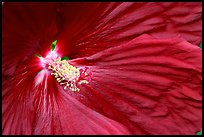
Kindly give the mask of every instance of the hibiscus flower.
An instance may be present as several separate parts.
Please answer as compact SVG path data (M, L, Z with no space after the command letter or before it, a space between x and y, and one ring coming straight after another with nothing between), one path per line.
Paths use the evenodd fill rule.
M3 134L195 134L201 129L202 109L201 85L202 81L202 67L201 58L202 54L199 45L201 41L201 3L126 3L61 3L35 3L27 2L25 3L4 3L3 8L2 28L3 34L2 49L3 53L2 76L3 81L2 100L2 126Z

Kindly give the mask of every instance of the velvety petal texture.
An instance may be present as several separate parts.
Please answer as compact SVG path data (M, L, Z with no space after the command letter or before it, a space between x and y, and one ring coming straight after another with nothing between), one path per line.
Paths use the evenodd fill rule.
M202 26L202 4L198 2L187 3L185 2L139 2L116 2L108 3L104 2L100 3L96 3L65 3L60 6L58 15L60 19L58 25L61 29L58 38L60 43L62 43L62 50L65 54L69 53L70 58L73 58L91 55L99 51L125 43L142 34L146 33L158 38L168 38L177 37L186 39L189 42L198 46L201 42ZM73 16L74 13L77 16Z
M202 75L201 50L198 46L201 40L201 12L202 10L201 3L196 2L190 3L184 3L128 2L93 2L89 3L77 2L70 3L62 2L9 2L3 4L2 9L2 118L2 133L5 135L39 135L96 134L176 134L196 134L201 128L201 123L202 119L201 115L202 105L201 91ZM40 60L35 54L38 53L44 57L51 49L51 43L57 39L57 49L60 56L67 56L70 58L69 63L77 67L86 67L90 75L90 80L88 84L78 84L80 92L67 91L59 84L49 70L42 67Z
M31 134L33 127L32 123L35 112L33 105L33 94L35 78L36 73L40 71L41 67L36 63L33 62L36 62L33 57L29 62L22 61L22 62L16 70L13 76L9 76L5 77L3 74L2 93L2 134L23 134L23 135L27 134Z
M101 2L92 2L88 3L78 2L69 3L33 2L27 2L25 3L15 2L3 4L3 17L2 15L3 35L3 69L4 73L9 74L13 72L19 60L25 60L27 56L31 55L37 52L43 54L45 50L56 38L61 46L62 55L67 55L72 59L79 57L88 56L96 53L99 51L125 43L142 34L145 33L152 35L158 38L180 37L185 39L189 42L198 46L201 42L202 22L201 14L202 8L202 3L196 2L187 3L181 2L160 2L162 3L154 2ZM10 58L15 59L15 62L11 62Z
M31 62L27 62L20 67L17 71L12 78L4 80L3 85L3 107L2 111L3 115L2 122L3 134L16 135L28 135L33 134L37 135L74 134L129 134L129 132L125 126L100 114L93 110L85 106L81 103L72 97L61 87L59 85L54 78L54 77L49 74L47 70L40 70L39 63L35 58Z
M201 87L202 83L201 70L201 49L181 39L168 39L162 40L151 37L147 35L143 35L123 45L118 46L98 53L86 58L77 59L71 62L76 65L84 65L89 67L89 71L92 72L91 82L87 85L83 85L80 89L84 90L78 94L84 94L85 99L78 98L83 103L102 114L122 123L127 126L132 134L195 134L201 129L202 119L202 104Z
M13 74L19 62L23 60L27 60L32 57L36 53L42 53L42 50L46 51L46 46L50 46L54 36L57 31L56 26L56 4L47 2L45 3L28 2L22 3L17 2L7 3L3 4L2 17L2 54L3 56L2 61L3 65L2 70L4 75L9 75Z

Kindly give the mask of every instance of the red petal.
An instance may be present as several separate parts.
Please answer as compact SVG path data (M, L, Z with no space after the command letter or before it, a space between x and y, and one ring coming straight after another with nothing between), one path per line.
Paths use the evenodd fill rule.
M30 60L30 62L23 62L15 72L16 72L13 77L4 77L3 86L3 107L2 111L3 115L2 120L2 126L3 134L16 134L14 135L37 134L39 135L44 134L48 135L51 134L129 134L129 131L123 125L108 118L88 108L72 97L58 85L55 79L51 75L47 75L45 70L40 71L40 67L35 60ZM38 76L42 72L42 77Z
M2 133L5 134L31 134L32 130L32 121L34 116L33 101L33 97L32 92L35 82L34 84L34 79L37 72L40 71L40 67L38 65L35 61L31 59L30 62L22 62L18 67L13 76L6 76L8 77L3 76L2 99Z
M56 86L51 84L47 86L46 90L49 89L52 96L49 101L49 92L45 92L45 83L37 90L33 88L35 75L39 71L38 67L32 65L21 72L24 68L20 63L25 64L35 52L49 46L53 38L61 24L55 25L55 17L56 7L54 3L49 3L46 7L38 5L40 3L8 3L3 5L3 74L10 75L15 72L15 77L3 76L3 119L3 133L6 134L72 134L128 134L127 130L120 123L126 126L131 133L146 134L192 134L201 127L201 85L201 50L188 43L177 40L157 40L150 38L142 38L131 40L136 36L145 32L160 38L163 36L171 37L178 34L190 42L194 43L198 43L201 38L200 3L191 4L177 3L162 3L158 5L154 3L139 4L137 3L106 3L101 5L93 2L92 11L89 4L84 4L83 10L79 11L75 19L70 15L73 22L64 21L66 29L59 36L62 47L64 53L70 53L71 57L78 57L90 55L107 48L121 44L130 41L129 44L125 45L99 53L84 61L90 65L95 65L91 69L94 73L91 86L82 86L84 97L78 96L78 94L72 95L82 100L85 104L108 117L119 122L115 122L103 116L110 124L100 120L96 113L85 107L77 101L72 102L72 98L58 89L60 93L56 94ZM181 13L169 10L170 7L176 6L180 7L184 5L188 8L181 9ZM74 128L66 122L67 117L65 115L70 110L68 104L72 110L69 114L72 119L68 122L80 128ZM181 16L188 14L183 23L174 16L178 13ZM82 112L86 114L92 118L86 118L89 122L86 128L83 128L85 116ZM66 12L61 18L59 13L58 21L69 16ZM75 113L83 115L77 121L74 117ZM163 22L166 18L171 20L169 27L167 22ZM128 48L131 44L140 46L132 48ZM178 25L173 33L171 27ZM56 105L54 96L60 100ZM60 119L62 124L55 119L56 117ZM78 25L74 21L82 21ZM33 109L32 101L36 102ZM25 76L24 71L30 71ZM156 112L151 112L153 107ZM93 119L96 123L90 123ZM141 24L140 30L137 28ZM97 83L105 84L103 86ZM87 14L89 17L83 16ZM72 108L76 105L76 109ZM163 11L164 14L159 14ZM35 114L35 109L38 109ZM95 20L98 15L100 16ZM47 122L42 124L43 121Z
M142 35L126 44L112 48L83 59L77 59L71 62L72 63L78 65L86 65L92 73L92 81L87 85L82 85L80 94L85 95L84 99L76 96L76 98L91 108L108 117L123 124L129 129L132 134L196 134L196 132L200 130L202 118L201 113L202 109L201 86L201 49L187 42L180 39L167 39L159 40L146 35Z
M3 62L7 62L12 65L3 64L3 71L8 74L13 73L13 69L15 69L16 64L8 60L16 58L16 63L27 56L36 52L41 52L44 54L43 50L48 48L53 40L58 39L63 53L64 55L68 55L71 59L73 58L92 55L97 52L129 41L143 33L147 33L159 38L176 37L181 37L194 44L199 45L201 41L201 8L201 3L153 3L149 2L145 3L132 3L128 2L122 3L62 3L52 3L48 2L44 3L36 3L29 2L27 3L6 3L3 7L3 50Z
M28 59L35 53L39 53L42 49L45 50L45 47L42 48L42 46L46 45L50 46L54 36L56 34L57 30L55 22L56 20L56 7L55 3L51 3L47 2L48 3L22 2L12 2L3 4L2 26L3 30L2 34L3 40L2 46L3 60L3 74L13 74L16 67L19 61Z
M56 84L56 80L50 80L53 78L49 77L46 82L46 79L43 84L36 89L34 93L35 97L34 108L36 111L36 116L33 124L34 128L33 134L90 134L129 134L128 130L121 124L110 119L96 112L85 106L72 97ZM47 87L45 88L45 84Z
M88 56L108 48L116 46L120 44L125 43L140 35L145 33L150 34L158 38L165 38L180 37L185 39L189 42L193 44L199 45L201 41L202 22L201 17L201 12L202 10L201 3L167 3L149 2L143 3L135 2L113 3L64 3L60 9L59 13L63 13L61 14L59 23L62 29L58 37L59 41L61 44L63 53L65 54L69 53L69 58L75 58L84 56Z

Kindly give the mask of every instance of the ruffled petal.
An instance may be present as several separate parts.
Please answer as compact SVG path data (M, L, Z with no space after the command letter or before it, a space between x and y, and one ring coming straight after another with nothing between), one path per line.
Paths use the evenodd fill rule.
M44 3L29 2L27 3L6 3L3 7L3 52L3 71L7 74L12 74L19 60L24 59L28 56L37 52L44 54L44 50L53 40L58 39L61 44L61 50L63 55L68 55L71 59L79 57L91 55L108 48L116 46L119 44L125 43L140 35L140 34L147 33L159 38L180 37L184 38L189 42L193 44L199 45L201 41L202 20L201 19L201 3L154 3L150 2L144 3L127 2L123 3L118 2L106 3L100 3L96 2L92 3L52 3L48 2ZM10 62L10 58L15 59L15 62Z
M80 86L81 90L79 94L84 96L83 98L75 96L80 101L99 113L119 122L127 127L132 134L195 134L200 130L202 121L202 104L201 87L202 83L201 68L201 49L181 39L164 39L162 40L151 37L147 35L143 35L123 45L108 49L86 58L80 58L69 62L75 65L81 66L85 65L92 74L91 81L88 85L85 84Z
M202 22L202 8L201 3L180 3L174 2L170 3L147 2L144 3L140 2L114 2L110 3L63 3L59 10L58 19L58 23L61 28L58 37L60 44L61 42L62 47L61 47L64 54L68 53L70 58L74 58L92 55L99 51L125 43L142 34L146 33L158 38L167 38L178 37L186 39L189 42L198 46L201 42Z
M3 107L2 111L3 115L2 124L3 134L131 134L193 134L200 130L201 122L201 50L188 42L196 44L200 42L201 37L201 8L200 3L193 3L189 4L179 3L162 3L158 4L152 3L82 3L64 4L59 10L54 3L48 3L44 4L38 3L4 3L3 10L3 44L2 48L3 52ZM32 58L34 53L39 52L44 54L57 34L59 41L59 48L64 55L69 55L70 58L82 57L96 54L90 57L79 59L70 62L77 65L83 65L88 66L90 71L93 72L92 81L87 85L82 85L79 93L65 92L57 84L55 80L45 74L38 66ZM175 37L182 37L189 42L176 39L160 40L145 36L133 39L143 33L148 33L158 38ZM103 52L98 52L105 49L116 46L116 48L112 48ZM180 10L175 7L188 7ZM172 7L173 10L167 10ZM73 99L73 97L80 101Z

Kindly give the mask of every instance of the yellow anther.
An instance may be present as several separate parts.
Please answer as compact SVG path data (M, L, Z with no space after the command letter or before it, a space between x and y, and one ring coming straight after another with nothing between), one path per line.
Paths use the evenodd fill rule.
M62 77L61 73L58 73L60 77Z
M78 81L80 76L80 71L79 71L80 69L75 67L71 65L65 60L61 60L61 58L57 58L57 59L52 62L54 63L49 63L48 69L53 70L53 74L52 72L51 75L54 75L56 79L59 83L61 85L65 85L64 87L65 91L67 89L74 91L80 91L80 89L76 86L76 82L80 83L78 84L84 84L82 83L86 84L89 82L85 80L82 80ZM86 73L85 75L87 75Z
M66 84L66 82L64 83L60 83L60 85Z
M56 71L56 67L54 65L52 69L52 70Z
M57 81L60 82L60 79L62 78L57 78Z
M52 69L51 66L48 66L48 69Z
M88 81L84 80L82 80L78 83L81 84L88 84Z

